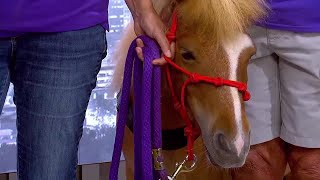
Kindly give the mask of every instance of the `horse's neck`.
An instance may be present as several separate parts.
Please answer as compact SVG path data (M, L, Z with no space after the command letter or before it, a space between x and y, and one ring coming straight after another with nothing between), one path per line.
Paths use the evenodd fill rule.
M162 74L162 83L161 96L161 100L162 120L162 128L165 129L174 129L183 127L185 125L179 114L174 108L174 104L172 98L171 92L170 90L167 82L165 72L163 67Z

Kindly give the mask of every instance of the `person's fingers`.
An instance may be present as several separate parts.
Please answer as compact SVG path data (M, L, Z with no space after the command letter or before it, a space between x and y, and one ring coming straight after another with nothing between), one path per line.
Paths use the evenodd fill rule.
M138 58L143 61L144 61L144 56L143 55L142 48L141 47L137 47L135 48Z
M143 41L139 38L137 38L136 42L138 47L144 47L144 45Z
M162 52L165 56L170 57L172 56L169 43L166 37L165 32L166 27L161 19L154 9L152 10L154 11L149 11L144 13L140 16L134 17L134 28L136 35L141 35L145 33L146 34L152 38L156 40L160 47Z
M152 63L154 65L163 65L167 63L165 59L163 58L165 57L161 57L161 58L153 60Z
M170 57L172 56L170 49L169 43L166 37L164 32L160 30L158 30L158 31L154 33L154 38L158 43L162 51L165 56Z
M163 56L162 57L154 60L153 61L152 63L155 65L163 65L167 63ZM173 57L171 58L174 58L175 48L175 44L173 41L170 45L171 53L172 51Z
M139 38L137 38L136 43L137 43L137 47L135 48L138 58L143 61L144 59L144 58L143 54L142 49L144 46L144 45L143 41Z

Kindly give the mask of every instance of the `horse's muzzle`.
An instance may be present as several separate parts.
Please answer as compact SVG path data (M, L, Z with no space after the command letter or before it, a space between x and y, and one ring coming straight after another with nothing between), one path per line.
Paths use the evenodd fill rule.
M250 134L246 135L248 136L243 137L243 147L242 145L240 150L236 142L232 140L229 140L223 133L219 132L214 135L212 139L211 144L206 145L207 154L210 161L213 165L217 165L224 168L237 168L243 166L244 164L250 148Z

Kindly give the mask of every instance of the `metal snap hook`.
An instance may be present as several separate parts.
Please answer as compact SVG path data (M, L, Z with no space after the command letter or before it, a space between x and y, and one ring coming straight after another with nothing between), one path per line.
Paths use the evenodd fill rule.
M197 158L195 154L193 154L193 160L192 160L190 165L187 163L191 161L188 161L188 154L185 158L181 163L177 163L176 165L176 169L171 177L169 176L168 175L168 180L175 180L178 175L182 172L190 172L194 170L196 166Z

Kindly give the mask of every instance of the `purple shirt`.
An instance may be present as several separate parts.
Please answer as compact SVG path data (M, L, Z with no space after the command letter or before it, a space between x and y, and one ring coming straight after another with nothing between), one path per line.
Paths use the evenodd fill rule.
M108 31L108 0L5 0L1 2L0 9L0 37L10 37L31 32L59 32L82 29L99 24L103 25Z
M265 22L257 24L272 29L286 30L288 31L301 32L320 32L320 0L268 0L271 10L268 17Z

